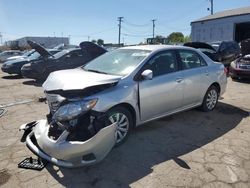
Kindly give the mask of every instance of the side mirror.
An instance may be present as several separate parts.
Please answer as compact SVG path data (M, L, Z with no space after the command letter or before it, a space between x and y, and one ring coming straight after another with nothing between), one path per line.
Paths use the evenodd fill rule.
M146 69L148 70L144 70L141 74L142 78L146 80L152 80L153 78L153 74L152 70Z

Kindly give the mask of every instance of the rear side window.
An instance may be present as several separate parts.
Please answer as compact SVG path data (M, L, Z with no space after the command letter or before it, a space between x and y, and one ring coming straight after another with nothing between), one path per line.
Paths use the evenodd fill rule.
M153 72L154 77L156 76L160 76L166 74L177 71L177 61L176 56L174 51L168 51L164 52L161 52L153 57L149 62L147 66L147 68L151 69Z
M206 66L206 64L204 60L195 52L187 50L179 50L180 61L182 69L184 70L189 69L196 68L204 66Z

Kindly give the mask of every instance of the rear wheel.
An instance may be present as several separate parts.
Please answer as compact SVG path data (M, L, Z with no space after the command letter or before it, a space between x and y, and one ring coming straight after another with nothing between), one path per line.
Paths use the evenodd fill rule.
M206 93L204 97L203 102L201 107L202 111L206 112L211 111L216 107L218 101L219 95L218 88L214 86L210 86Z
M122 144L127 138L133 125L133 121L131 113L126 108L119 106L117 107L115 107L109 110L107 113L106 125L108 126L114 123L117 123L117 128L115 134L116 142L115 146Z

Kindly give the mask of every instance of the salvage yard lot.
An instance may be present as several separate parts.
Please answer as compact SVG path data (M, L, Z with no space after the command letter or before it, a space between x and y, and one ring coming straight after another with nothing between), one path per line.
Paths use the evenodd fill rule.
M205 113L195 109L167 117L147 124L147 125L136 128L125 143L119 147L114 148L108 156L99 164L88 167L73 169L60 168L49 164L41 171L18 169L17 164L25 158L33 155L20 140L22 133L18 131L20 125L25 123L44 118L48 111L47 104L38 102L38 98L44 95L40 85L28 79L16 78L0 72L0 105L32 100L32 102L6 107L7 111L0 119L0 186L5 187L105 187L200 187L250 187L250 81L234 82L229 78L227 90L214 112Z

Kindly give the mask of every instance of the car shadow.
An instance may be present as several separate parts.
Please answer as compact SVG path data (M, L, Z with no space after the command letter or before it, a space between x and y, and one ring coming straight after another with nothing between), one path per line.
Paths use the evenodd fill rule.
M98 164L92 166L72 169L57 167L50 164L46 167L50 174L62 185L68 187L129 187L130 184L152 173L154 166L167 161L172 160L181 168L188 170L191 169L187 161L180 158L183 155L191 152L205 145L222 136L237 126L243 118L248 116L248 112L231 105L225 103L219 102L217 107L214 111L207 113L201 112L195 109L193 110L187 111L158 120L136 128L131 134L128 140L123 145L114 148L104 160Z
M9 75L7 76L2 76L3 79L7 79L11 80L12 79L25 79L21 76L23 75Z
M23 84L26 85L30 85L38 87L41 87L43 83L36 80L27 80L29 81L24 81Z

